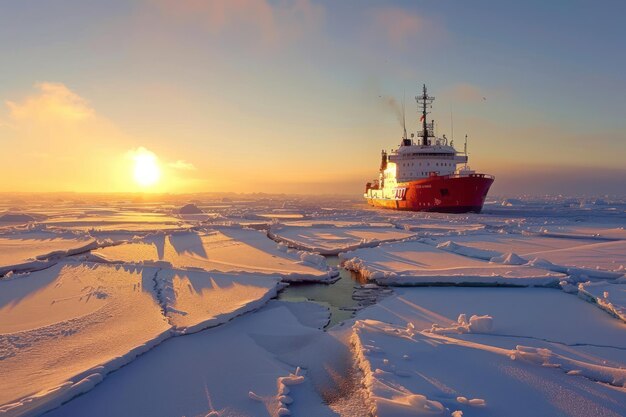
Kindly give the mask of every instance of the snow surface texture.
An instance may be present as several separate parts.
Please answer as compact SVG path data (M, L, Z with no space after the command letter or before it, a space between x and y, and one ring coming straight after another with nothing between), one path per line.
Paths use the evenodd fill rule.
M526 286L556 286L563 275L528 266L508 265L497 263L490 263L447 252L418 241L406 241L397 243L385 244L372 249L361 249L351 252L340 254L346 268L359 272L366 277L381 284L394 285L493 285Z
M592 282L580 283L578 287L578 293L581 298L595 302L600 307L615 316L626 322L626 283L611 283L604 281L599 282Z
M169 340L151 352L111 375L92 391L47 414L51 416L90 416L133 415L170 416L174 415L251 416L312 415L324 417L332 415L324 412L321 399L310 387L311 379L309 372L278 358L286 351L297 351L299 347L305 347L318 337L324 337L324 331L304 325L286 303L275 302L254 314L245 316L230 323L211 330ZM298 361L297 356L288 361ZM138 394L129 397L130 392Z
M620 241L599 242L591 239L554 238L532 235L515 236L491 233L467 236L462 236L437 244L437 248L470 257L502 263L519 264L527 264L570 275L584 276L596 278L617 278L623 275L626 262L626 240ZM437 243L438 239L432 242Z
M57 405L91 388L109 372L121 366L167 337L170 327L162 314L160 305L153 292L155 268L112 267L103 265L60 263L48 269L32 273L28 277L0 282L0 374L5 376L0 381L0 411L18 414L35 414Z
M524 416L529 415L626 416L624 290L626 200L561 198L489 200L482 214L459 215L372 210L349 200L227 196L119 198L73 196L52 198L22 196L0 200L0 268L8 266L0 280L0 415L42 415L68 416L129 415L361 417L373 410L379 417L429 413L455 416ZM385 288L360 281L314 286L315 292L348 290L347 296L373 304L357 312L356 317L323 331L337 306L307 302L268 301L289 281L332 282L337 274L317 252L351 251L344 261L383 285L445 285L437 288ZM461 288L461 286L524 286L530 288Z
M63 233L56 233L41 227L32 227L27 229L17 228L3 231L0 235L0 277L10 272L18 272L31 271L44 268L51 265L57 260L63 257L78 253L82 253L98 247L98 241L84 234L67 232Z
M370 409L375 416L455 415L459 411L466 415L502 416L553 415L596 415L619 416L626 412L625 392L626 380L626 336L626 326L595 309L581 305L575 297L550 289L452 288L408 288L396 290L396 294L359 313L353 328L352 344L360 368L364 374ZM575 321L576 326L563 326L569 320ZM476 312L468 321L469 315L459 311ZM527 308L532 302L536 307L533 312Z
M68 230L93 231L121 231L144 232L178 229L186 224L178 218L167 215L163 213L156 213L153 211L119 210L113 209L97 209L95 210L83 210L78 213L64 212L58 216L51 216L42 223L52 228Z
M290 246L326 255L336 255L341 252L366 247L374 247L383 242L402 240L416 235L414 233L387 227L357 226L347 225L340 227L328 224L312 224L305 226L273 226L270 230L269 234L273 239L284 242Z
M249 272L279 275L290 281L330 281L337 275L337 271L330 269L322 256L307 252L291 250L283 245L278 245L268 238L264 232L238 227L222 227L215 230L209 230L204 232L186 231L169 234L161 234L151 235L141 240L121 245L100 249L92 252L95 260L110 262L154 264L167 264L177 268L191 268L223 272Z
M101 382L103 377L175 334L189 333L220 324L246 312L259 308L275 295L282 285L279 277L219 274L200 271L181 271L149 267L117 266L87 263L60 263L51 268L30 274L28 278L0 281L0 373L13 376L0 382L0 412L12 415L35 415L57 406Z
M209 273L202 271L188 271L164 269L155 274L156 288L164 304L165 313L176 331L182 333L193 332L220 324L244 312L256 309L277 295L277 291L281 288L280 278L276 277L248 274L239 274Z

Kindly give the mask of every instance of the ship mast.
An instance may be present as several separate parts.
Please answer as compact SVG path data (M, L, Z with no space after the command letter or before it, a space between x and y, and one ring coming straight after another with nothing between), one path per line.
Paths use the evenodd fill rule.
M428 109L432 107L432 103L435 98L431 96L428 96L427 91L425 84L423 86L423 95L415 97L419 109L421 106L422 114L421 118L422 124L422 133L418 136L422 136L422 146L428 146L428 137L431 136L429 132L429 128L427 120Z

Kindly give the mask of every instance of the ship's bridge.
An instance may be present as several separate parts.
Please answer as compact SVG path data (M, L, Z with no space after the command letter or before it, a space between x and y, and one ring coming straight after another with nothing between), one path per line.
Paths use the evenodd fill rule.
M438 156L447 157L456 155L456 150L452 146L446 145L427 145L429 146L411 144L413 145L404 145L393 151L391 156L412 157Z
M388 158L389 162L388 171L395 170L395 177L398 182L404 182L416 179L427 177L433 173L440 175L451 175L455 173L457 165L467 163L467 155L457 153L453 146L448 145L442 140L432 138L435 145L418 145L414 144L406 145L402 145L397 149L392 151ZM390 172L387 176L394 176Z

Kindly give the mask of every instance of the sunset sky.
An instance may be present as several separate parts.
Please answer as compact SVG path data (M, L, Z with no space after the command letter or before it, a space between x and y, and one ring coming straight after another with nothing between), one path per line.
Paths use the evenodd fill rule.
M401 102L404 94L410 130L418 126L414 96L424 82L436 98L434 115L439 133L449 135L452 112L456 147L462 149L462 136L469 134L470 165L476 170L497 176L491 194L546 193L582 194L623 193L626 182L626 24L625 1L404 1L136 0L87 0L18 1L0 0L0 152L2 163L0 191L171 192L362 193L364 183L377 175L380 151L398 146L402 132L390 100ZM136 176L137 159L160 167L158 178Z

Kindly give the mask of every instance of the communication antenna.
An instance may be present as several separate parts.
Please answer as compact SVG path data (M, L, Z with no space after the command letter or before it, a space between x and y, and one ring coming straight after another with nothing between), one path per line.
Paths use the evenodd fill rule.
M428 110L432 108L432 102L434 101L434 97L427 95L427 89L424 83L422 95L415 97L418 107L422 114L420 118L420 122L422 123L422 131L418 132L418 136L422 136L422 146L428 146L428 138L434 135L433 131L435 127L431 124L429 125L426 120L428 113L430 113Z
M466 169L467 167L467 144L468 136L466 133L465 137L464 148L464 153L466 157L465 166Z

